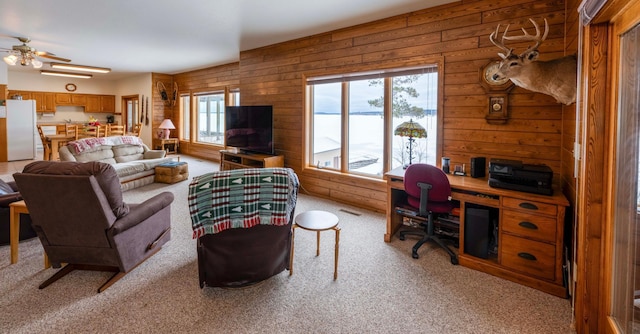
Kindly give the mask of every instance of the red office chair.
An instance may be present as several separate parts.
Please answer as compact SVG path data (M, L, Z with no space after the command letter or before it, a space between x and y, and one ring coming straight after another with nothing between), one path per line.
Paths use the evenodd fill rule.
M404 230L400 232L399 240L405 240L406 234L422 236L422 239L415 244L412 250L412 257L417 259L418 255L417 251L423 244L429 240L436 242L439 246L446 250L450 256L452 265L458 264L457 256L434 232L434 219L437 214L449 213L453 209L453 204L450 200L451 192L451 188L446 174L440 169L432 165L421 163L411 165L406 169L404 179L404 187L407 194L407 201L410 206L419 210L418 216L427 221L420 224L424 227L424 232L412 230Z

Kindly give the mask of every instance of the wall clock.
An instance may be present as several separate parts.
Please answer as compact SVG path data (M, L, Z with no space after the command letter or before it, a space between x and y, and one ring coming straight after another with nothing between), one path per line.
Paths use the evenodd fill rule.
M506 78L498 80L494 79L493 75L497 72L500 62L499 60L492 60L480 68L479 73L479 81L487 93L488 97L488 102L485 119L490 124L505 124L508 119L508 93L514 86L513 82Z
M72 92L76 91L77 88L75 84L69 83L67 85L66 83L65 89L70 92Z
M507 92L513 88L514 84L507 78L497 80L493 78L494 74L497 72L500 62L499 60L494 60L481 67L479 71L479 79L481 84L487 92Z

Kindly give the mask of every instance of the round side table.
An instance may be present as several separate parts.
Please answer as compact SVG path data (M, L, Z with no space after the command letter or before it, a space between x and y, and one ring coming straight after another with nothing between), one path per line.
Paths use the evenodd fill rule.
M335 239L335 255L334 280L337 280L338 267L339 245L339 238L340 228L338 227L339 219L335 214L329 212L318 210L312 210L301 213L295 217L292 229L291 249L289 271L290 277L293 273L294 244L295 236L295 229L299 227L306 230L316 231L317 235L317 245L316 256L319 256L320 252L320 231L334 230L336 234Z

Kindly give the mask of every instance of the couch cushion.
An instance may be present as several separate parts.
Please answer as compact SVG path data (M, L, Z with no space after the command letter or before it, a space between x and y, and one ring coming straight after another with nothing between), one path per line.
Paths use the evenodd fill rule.
M144 147L140 145L130 145L127 144L123 145L117 145L112 147L113 152L114 154L114 158L117 163L122 163L136 160L140 160L144 158Z
M146 166L140 161L132 161L130 162L118 163L113 166L117 174L120 179L127 176L136 174L147 170Z
M75 155L74 156L78 162L90 162L94 161L107 163L112 164L116 163L116 160L114 158L114 153L111 145L103 145L89 149L88 149L79 154Z
M58 175L93 175L100 186L106 197L115 216L119 218L129 213L129 206L123 202L122 193L120 186L120 182L115 170L111 165L98 162L88 162L84 163L76 162L37 161L26 165L22 173Z
M145 166L145 170L153 169L157 166L164 163L171 162L173 161L173 158L169 157L164 157L166 158L148 159L140 160Z

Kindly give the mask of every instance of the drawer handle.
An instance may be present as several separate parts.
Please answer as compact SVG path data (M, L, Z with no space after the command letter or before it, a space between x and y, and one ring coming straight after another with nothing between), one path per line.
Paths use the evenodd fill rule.
M538 207L535 205L531 203L525 202L523 202L519 204L520 207L526 209L534 210L538 210Z
M520 226L527 229L536 230L538 229L537 225L533 223L527 221L523 221L519 223L519 227Z
M519 254L518 252L518 256L524 259L532 261L536 261L538 259L535 256L529 253L524 252L520 252Z

